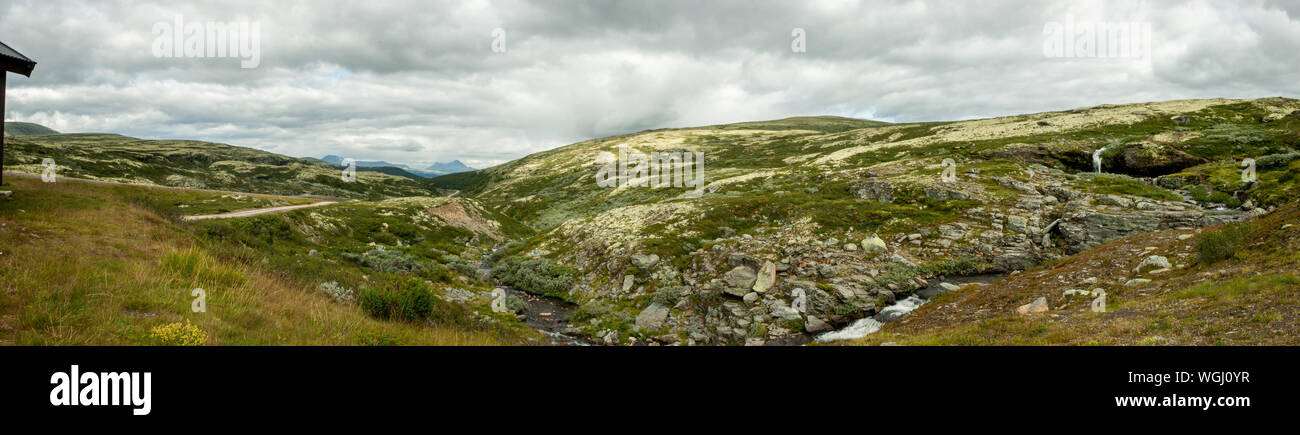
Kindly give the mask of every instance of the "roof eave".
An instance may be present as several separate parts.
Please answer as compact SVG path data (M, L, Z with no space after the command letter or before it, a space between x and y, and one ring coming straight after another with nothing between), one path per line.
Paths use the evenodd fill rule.
M36 64L36 62L28 62L6 56L0 56L0 70L11 72L29 77L33 71Z

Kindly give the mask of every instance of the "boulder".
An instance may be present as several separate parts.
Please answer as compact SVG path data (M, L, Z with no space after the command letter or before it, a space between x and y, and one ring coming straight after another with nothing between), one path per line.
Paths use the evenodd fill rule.
M1167 269L1172 267L1167 258L1163 256L1153 255L1146 258L1135 268L1135 272L1141 273L1152 270L1161 269Z
M1032 302L1021 306L1016 309L1016 312L1021 315L1033 313L1043 313L1049 311L1049 309L1045 297L1040 297Z
M625 294L629 292L632 288L634 284L634 279L635 279L634 275L625 275L621 288L621 292Z
M816 316L808 316L804 323L805 332L814 333L828 331L832 328L830 325Z
M816 270L817 274L823 278L827 278L827 279L835 277L837 273L834 267L830 265L826 264L822 264L817 266Z
M869 253L881 253L888 252L888 248L885 242L873 233L871 236L863 239L860 244L862 250Z
M774 285L775 281L776 268L775 264L770 261L766 261L761 269L758 273L752 288L755 292L764 293Z
M801 315L794 309L784 304L773 304L770 310L770 315L774 318L788 321L801 320Z
M759 260L742 253L732 253L728 255L728 264L732 266L745 266L754 269L760 268L761 264Z
M640 269L649 269L658 263L660 259L656 254L650 254L646 255L638 254L633 254L630 258L632 265Z
M731 286L743 288L751 288L755 283L757 277L755 272L747 266L736 266L725 274L722 279L726 283Z
M891 304L896 302L896 296L893 291L888 290L880 289L877 294L878 296L883 298L887 304Z
M669 308L660 305L656 303L653 303L636 316L635 322L635 326L638 330L643 331L652 330L662 328L670 312Z
M854 292L852 287L844 284L833 284L832 287L840 298L845 301L850 301L856 298L856 292Z
M890 262L901 264L912 267L918 266L913 262L909 260L901 255L897 254L893 254L889 259Z

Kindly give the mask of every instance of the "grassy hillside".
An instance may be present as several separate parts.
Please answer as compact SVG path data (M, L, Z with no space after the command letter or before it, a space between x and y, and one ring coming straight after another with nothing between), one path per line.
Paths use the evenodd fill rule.
M874 345L888 342L913 345L1290 345L1300 344L1300 273L1300 225L1300 206L1293 204L1255 221L1199 230L1177 230L1136 235L1022 273L986 287L969 287L936 299L913 312L910 317L885 326L881 332L847 344ZM1106 311L1094 312L1091 307L1093 297L1065 295L1068 290L1092 291L1096 287L1106 291ZM1039 297L1046 298L1050 312L1020 315L1014 309ZM1135 269L1144 259L1156 255L1166 257L1173 267L1165 271Z
M448 255L483 249L493 243L488 235L458 228L428 207L448 200L435 198L345 203L281 215L265 215L254 218L180 223L177 216L212 207L243 209L293 199L164 190L63 180L44 184L38 178L5 178L16 193L12 199L0 200L0 343L25 345L70 344L356 345L361 344L488 345L531 343L538 337L511 316L491 313L485 296L491 287L455 268ZM366 303L367 297L393 285L404 286L412 276L428 283L427 318L398 320ZM206 290L206 312L192 312L194 288ZM504 233L514 226L495 224ZM460 301L448 295L469 297Z
M23 122L4 122L4 134L7 136L19 136L38 135L59 134L59 132L39 124Z
M343 182L340 168L314 159L300 159L243 147L196 141L166 140L144 140L113 134L81 133L13 137L6 141L5 170L41 174L43 158L52 158L58 166L57 175L108 181L286 195L311 195L342 198L375 199L438 194L424 179L395 168L357 168L357 182Z
M893 124L836 117L813 117L652 131L590 140L531 155L496 167L423 180L359 170L357 183L341 183L336 166L238 147L190 141L146 141L102 133L13 137L7 169L39 174L42 157L56 158L60 175L159 185L200 187L286 195L310 194L363 200L247 218L180 223L179 216L305 202L300 198L41 182L30 177L13 181L17 196L0 215L19 256L1 256L13 343L146 343L159 323L191 319L174 289L205 284L237 299L217 301L240 312L198 326L226 343L310 342L317 327L344 343L457 342L425 327L476 342L528 343L538 337L511 315L491 312L487 295L496 283L578 304L566 332L609 344L786 344L851 324L911 296L932 301L876 334L854 343L987 344L1292 344L1295 301L1295 221L1300 193L1300 100L1268 98L1251 100L1193 100L1117 105L966 121ZM597 186L597 154L617 153L620 143L644 153L691 151L705 155L704 186L697 190L681 187ZM108 253L105 258L76 258L77 269L58 269L57 255L74 255L42 240L66 233L75 248ZM1090 291L1096 287L1110 294L1109 312L1096 315L1064 290ZM297 311L279 305L290 294L337 318L304 325ZM988 274L1010 277L988 287L944 287L952 278ZM89 330L100 323L122 333L80 341L63 332ZM1020 316L1013 310L1041 296L1050 306L1047 315ZM1132 269L1152 254L1165 256L1172 264L1160 272ZM328 322L365 322L366 334L344 335ZM292 321L296 330L272 337L258 327ZM483 281L479 258L498 282ZM1252 162L1256 179L1243 178L1243 165ZM143 237L147 253L124 241ZM108 292L97 290L96 274L104 274ZM435 196L446 188L460 191L455 198ZM132 300L130 287L148 288ZM97 212L109 222L92 223Z
M588 306L598 319L582 327L590 334L628 339L736 343L780 339L806 327L798 322L774 319L793 302L796 289L810 295L810 316L836 327L870 314L944 276L1013 272L1080 252L1122 237L1154 231L1211 226L1253 218L1298 198L1300 101L1270 97L1256 100L1192 100L1104 106L969 121L895 124L821 117L654 131L584 141L483 170L436 178L436 182L543 231L503 252L517 264L540 261L572 269L572 286L558 294ZM707 186L702 196L692 197L685 188L597 187L597 153L616 153L619 143L644 153L688 150L705 154ZM768 261L776 268L773 290L761 293L747 289ZM1242 182L1240 164L1249 157L1258 163L1258 182ZM633 324L636 316L653 312L655 320L669 301L667 320L644 327ZM1099 155L1104 174L1094 173L1093 154ZM951 165L951 181L942 176Z

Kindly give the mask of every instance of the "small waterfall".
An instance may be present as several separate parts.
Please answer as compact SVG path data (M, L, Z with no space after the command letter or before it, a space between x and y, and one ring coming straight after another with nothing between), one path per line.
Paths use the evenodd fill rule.
M1101 154L1109 147L1104 147L1097 150L1092 154L1092 158L1094 165L1096 173L1102 173L1102 163Z

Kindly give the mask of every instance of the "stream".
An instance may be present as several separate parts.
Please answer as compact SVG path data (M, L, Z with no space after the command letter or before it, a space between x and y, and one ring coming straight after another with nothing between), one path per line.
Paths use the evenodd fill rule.
M924 304L932 297L942 293L940 283L946 283L962 286L969 284L987 285L1003 278L1004 274L989 274L960 277L955 277L931 281L928 287L917 291L912 295L883 308L876 315L857 320L845 327L838 330L827 332L817 336L814 341L823 343L835 341L860 338L876 332L886 323L899 319Z
M568 321L576 306L568 302L555 298L530 294L507 286L497 286L509 295L517 297L523 300L527 307L524 313L526 325L544 334L552 345L573 346L591 346L590 342L583 337L565 332L569 327Z
M767 341L766 346L799 346L815 341L821 343L859 338L876 332L886 323L899 319L924 304L932 297L942 292L941 282L962 286L969 284L987 285L1003 278L1005 274L987 274L961 277L954 277L931 281L930 286L918 290L912 295L885 307L873 316L860 319L840 329L814 336L809 334L799 334ZM592 342L577 334L570 333L569 319L577 307L571 303L555 298L531 294L508 286L497 286L508 294L522 299L527 307L524 314L526 325L544 334L551 344L565 346L592 346Z

